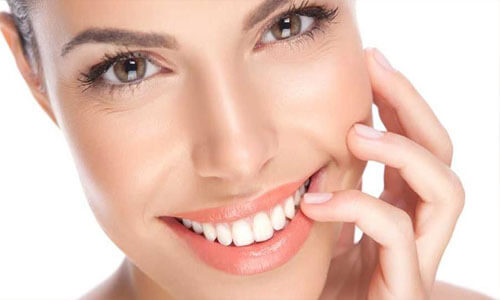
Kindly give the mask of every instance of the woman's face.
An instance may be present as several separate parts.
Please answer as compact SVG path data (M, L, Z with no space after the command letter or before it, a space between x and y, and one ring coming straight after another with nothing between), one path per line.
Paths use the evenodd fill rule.
M159 218L202 209L231 205L239 199L252 199L278 186L299 180L325 166L326 180L323 189L330 191L356 188L366 164L350 154L345 141L348 129L357 121L372 125L371 110L372 95L355 18L354 3L349 0L309 1L308 6L323 5L330 10L339 9L333 22L302 14L292 14L290 31L286 30L285 18L268 23L289 8L289 1L246 0L102 1L75 0L71 1L44 1L33 16L51 109L70 146L89 203L104 231L138 268L135 272L149 277L176 299L256 299L265 292L267 299L312 299L320 293L326 279L330 259L339 234L340 224L315 222L305 242L292 258L270 270L242 275L223 271L205 263ZM129 51L138 56L120 61L109 69L96 67L104 57ZM248 17L264 2L282 4L259 18ZM132 37L124 31L155 33L156 36ZM307 33L316 23L322 28L313 30L314 40ZM69 41L88 29L95 29L80 36L68 45ZM249 29L243 25L252 20L257 22Z

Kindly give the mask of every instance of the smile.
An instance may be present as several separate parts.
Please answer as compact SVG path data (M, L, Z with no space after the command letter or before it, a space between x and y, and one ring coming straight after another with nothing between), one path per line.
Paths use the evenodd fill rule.
M300 202L305 192L315 192L319 186L318 182L324 177L326 165L309 176L300 180L282 185L261 195L254 199L243 201L238 201L230 206L215 208L177 214L173 216L163 216L159 218L175 233L179 240L183 243L208 265L231 274L246 275L267 271L283 264L294 256L302 246L307 238L314 222L303 214L300 209Z
M279 203L270 209L264 211L260 211L252 216L237 220L230 223L214 223L206 222L202 223L185 218L175 218L187 228L198 234L203 234L206 239L210 241L216 241L225 246L229 246L232 242L236 246L245 246L257 242L261 242L270 239L276 231L283 229L295 215L297 207L299 210L299 202L309 186L310 177L303 184L284 200Z

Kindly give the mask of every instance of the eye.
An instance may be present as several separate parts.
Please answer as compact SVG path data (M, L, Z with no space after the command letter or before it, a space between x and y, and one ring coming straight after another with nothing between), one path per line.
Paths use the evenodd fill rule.
M143 57L124 57L126 58L119 59L115 62L112 65L103 75L103 79L107 81L112 84L118 85L123 84L127 84L131 82L138 81L142 80L158 72L161 68L148 60L147 58Z
M305 29L309 28L315 21L315 17L304 16L296 14L291 15L280 18L274 25L273 24L267 32L263 37L262 42L269 42L275 40L281 40L286 39L290 37L303 34L306 30Z
M339 6L330 7L327 5L315 5L309 4L309 0L303 0L297 8L294 3L288 10L269 21L265 27L261 40L256 44L256 49L260 49L263 46L285 43L291 45L303 41L308 37L314 40L317 32L319 31L323 32L330 27L331 24L338 23L334 20L338 17Z

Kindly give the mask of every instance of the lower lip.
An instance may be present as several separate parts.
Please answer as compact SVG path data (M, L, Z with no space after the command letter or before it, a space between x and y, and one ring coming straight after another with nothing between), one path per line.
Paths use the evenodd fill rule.
M207 264L215 268L228 273L238 275L249 275L268 271L284 264L294 256L305 242L313 225L313 221L307 217L298 209L296 214L292 220L288 223L284 229L275 232L272 238L262 242L258 242L245 246L236 246L233 244L225 246L215 241L213 242L209 241L201 234L197 234L188 229L174 218L168 217L162 219L181 239L187 243L190 249L193 249L197 256Z
M293 219L281 230L275 231L273 237L263 242L258 242L245 246L236 246L232 244L229 246L225 246L215 241L211 242L206 239L203 234L197 234L184 226L173 217L161 217L162 221L179 236L198 257L207 264L224 272L237 275L250 275L265 272L276 268L284 264L292 258L300 249L307 239L314 223L314 221L304 215L300 209L296 209L296 213ZM320 176L314 176L321 174L322 169L311 177L311 183L314 183ZM309 192L315 192L319 184L310 185Z

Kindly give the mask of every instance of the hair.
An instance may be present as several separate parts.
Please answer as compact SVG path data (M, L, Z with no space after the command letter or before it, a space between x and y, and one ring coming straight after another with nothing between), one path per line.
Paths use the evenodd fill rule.
M39 71L39 54L38 47L35 35L32 24L31 17L32 10L34 6L32 2L33 0L7 0L10 10L12 16L15 23L22 47L23 53L27 59L33 71Z

